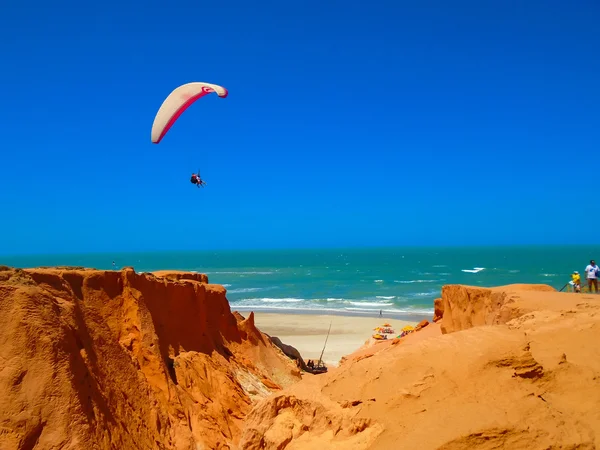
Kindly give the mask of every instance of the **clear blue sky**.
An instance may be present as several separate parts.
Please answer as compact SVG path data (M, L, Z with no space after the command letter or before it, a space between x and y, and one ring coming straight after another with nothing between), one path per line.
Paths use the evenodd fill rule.
M600 8L596 1L472 1L176 2L155 1L45 2L38 1L3 4L0 20L2 108L0 253L23 253L277 247L432 244L598 243L600 135ZM229 98L205 97L189 108L158 146L150 143L150 130L157 108L172 89L190 80L223 84L230 92ZM208 186L198 190L188 179L199 166Z

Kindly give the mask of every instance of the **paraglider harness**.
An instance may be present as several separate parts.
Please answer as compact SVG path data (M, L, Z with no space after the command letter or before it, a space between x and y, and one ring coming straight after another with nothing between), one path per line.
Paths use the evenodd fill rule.
M204 187L205 183L206 184L200 177L200 171L198 171L198 175L194 174L193 173L190 180L192 184L196 184L199 187Z

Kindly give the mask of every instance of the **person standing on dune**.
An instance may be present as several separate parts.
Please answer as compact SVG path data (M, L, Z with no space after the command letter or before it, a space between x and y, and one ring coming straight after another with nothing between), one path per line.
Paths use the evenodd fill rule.
M569 283L573 285L574 292L579 293L581 292L581 279L579 273L575 270L572 275L572 281Z
M589 265L585 269L586 274L586 278L588 282L588 287L590 294L592 291L592 286L594 286L594 292L598 293L598 272L600 269L596 264L594 260L591 260Z

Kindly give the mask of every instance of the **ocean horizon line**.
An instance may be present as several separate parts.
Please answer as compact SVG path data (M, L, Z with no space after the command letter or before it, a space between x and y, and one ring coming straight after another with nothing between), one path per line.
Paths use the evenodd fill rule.
M283 252L298 253L320 251L342 252L347 251L412 250L461 250L520 249L524 250L531 249L568 249L572 250L585 249L589 252L600 251L600 245L589 245L581 244L575 245L567 243L523 243L519 244L430 244L398 245L338 246L308 247L271 247L239 248L169 249L123 250L109 250L49 252L0 253L0 258L10 258L61 257L94 256L106 256L110 258L115 255L147 255L205 253L224 253L274 253Z
M337 314L371 317L378 315L380 309L389 317L416 318L432 316L435 298L441 297L443 285L466 285L484 287L494 287L513 284L546 284L558 290L569 281L574 270L584 271L593 248L585 246L576 247L565 245L543 246L538 245L447 247L421 246L414 245L409 247L392 247L316 248L207 251L186 250L182 251L112 252L69 254L40 256L22 255L16 257L0 256L0 264L20 268L53 267L76 267L101 270L120 270L130 266L137 274L164 270L206 274L210 283L224 286L232 309L298 314Z

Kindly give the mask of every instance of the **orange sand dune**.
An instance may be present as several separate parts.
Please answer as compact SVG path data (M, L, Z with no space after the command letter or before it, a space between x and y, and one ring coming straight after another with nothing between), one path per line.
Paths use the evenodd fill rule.
M379 449L383 448L456 449L478 448L487 449L598 448L600 442L600 296L559 293L546 286L512 286L490 289L461 286L445 286L443 292L443 320L405 338L375 345L348 356L340 366L327 374L304 380L260 401L248 416L240 445L242 449L300 449L323 448Z

